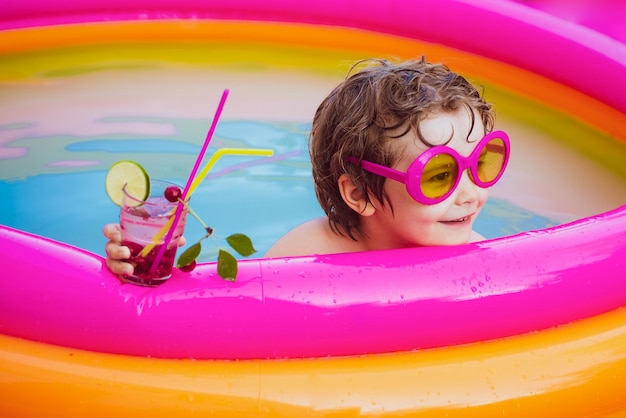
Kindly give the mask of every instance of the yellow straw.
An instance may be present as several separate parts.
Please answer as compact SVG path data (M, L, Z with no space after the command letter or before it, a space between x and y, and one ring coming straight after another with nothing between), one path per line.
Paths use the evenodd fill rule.
M273 156L273 149L251 149L229 148L222 148L215 152L200 172L195 177L189 189L187 196L188 201L194 191L204 179L211 169L220 158L226 155L242 155L265 156ZM154 236L152 242L143 248L139 255L141 257L147 256L150 252L166 234L173 222L175 216L171 216L168 221Z
M193 192L204 179L216 162L225 155L243 155L266 156L273 156L273 150L269 149L251 149L229 148L221 148L214 153L201 171L197 174L192 183L188 192L187 197L188 200Z

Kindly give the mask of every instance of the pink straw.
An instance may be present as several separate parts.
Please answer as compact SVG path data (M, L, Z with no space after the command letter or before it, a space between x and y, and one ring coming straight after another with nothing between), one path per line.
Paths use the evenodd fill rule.
M223 92L214 117L210 128L205 139L203 146L198 156L182 193L181 199L185 202L190 187L196 175L214 133L229 93L229 89L225 89ZM165 238L164 243L161 247L151 267L151 272L155 271L171 239L182 213L184 207L183 203L179 203L176 209L172 224Z

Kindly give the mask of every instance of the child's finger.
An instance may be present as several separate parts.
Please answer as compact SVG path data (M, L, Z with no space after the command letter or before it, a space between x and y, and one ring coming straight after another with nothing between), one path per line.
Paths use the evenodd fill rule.
M129 248L126 246L120 246L117 242L109 241L105 246L105 250L108 259L117 260L122 260L130 258L131 254Z
M116 242L121 243L122 241L122 237L121 228L119 224L108 224L104 226L103 231L104 236L110 240Z

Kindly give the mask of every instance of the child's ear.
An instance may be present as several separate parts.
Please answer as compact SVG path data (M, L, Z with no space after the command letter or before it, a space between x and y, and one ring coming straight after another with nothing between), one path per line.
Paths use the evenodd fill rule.
M347 174L342 174L338 181L339 190L345 203L356 212L363 216L370 216L374 214L376 210L372 204L368 203L362 192L356 187Z

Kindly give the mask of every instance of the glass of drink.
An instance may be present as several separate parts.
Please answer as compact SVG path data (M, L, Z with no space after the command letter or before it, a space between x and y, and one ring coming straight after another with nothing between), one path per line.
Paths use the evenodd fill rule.
M150 180L150 195L145 201L137 199L129 194L124 190L124 200L120 213L120 223L122 230L122 244L130 248L131 256L127 261L135 267L133 275L124 277L125 282L146 286L156 286L164 282L171 276L179 241L184 231L187 213L187 208L183 210L170 241L158 263L154 265L157 256L162 250L167 233L166 226L175 213L178 203L169 201L165 197L165 190L171 186L180 187L172 183L159 180ZM160 238L155 241L157 234Z

